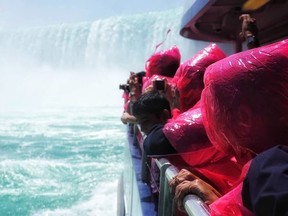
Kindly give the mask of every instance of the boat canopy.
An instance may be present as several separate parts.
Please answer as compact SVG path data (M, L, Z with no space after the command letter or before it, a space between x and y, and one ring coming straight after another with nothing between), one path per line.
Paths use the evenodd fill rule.
M248 10L243 7L248 2L245 0L189 0L186 4L181 24L180 34L184 37L197 40L218 42L237 41L241 30L241 23L239 20L239 16L245 13L249 13L252 17L256 18L257 25L259 30L258 38L261 44L265 44L285 38L288 34L288 0L274 0L266 1L258 7ZM253 0L258 3L264 0Z

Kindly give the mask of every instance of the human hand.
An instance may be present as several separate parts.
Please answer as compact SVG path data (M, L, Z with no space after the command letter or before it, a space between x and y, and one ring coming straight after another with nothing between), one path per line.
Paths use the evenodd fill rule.
M239 18L240 21L242 21L242 31L240 32L240 36L243 40L244 41L250 36L256 36L257 38L258 32L258 28L256 24L256 19L251 17L249 14L242 14Z
M121 120L123 124L132 123L136 123L136 118L132 115L131 115L127 112L123 112L122 117L121 115Z
M173 178L170 180L169 185L171 189L173 195L175 192L175 190L177 186L181 183L186 180L191 181L193 181L195 176L191 172L186 169L181 169L179 173Z
M174 99L173 92L173 86L169 84L168 83L167 81L165 84L165 91L163 91L163 94L165 98L169 101L171 107L172 109L173 101L173 97Z
M130 89L134 87L134 86L138 84L138 80L135 72L130 72L130 75L128 80L127 81L128 86L129 84Z
M128 86L129 85L131 101L136 101L141 94L142 90L142 85L143 84L139 83L139 80L135 72L130 72L130 76L127 82Z
M174 181L182 183L178 183L175 190L174 201L179 210L183 211L184 210L183 201L184 197L189 194L194 194L198 196L208 205L212 203L220 197L221 197L221 194L214 188L209 184L204 181L197 176L187 170L181 170L177 176L176 176Z
M148 86L143 90L143 94L149 92L149 91L153 91L154 89L152 84Z
M180 109L180 102L179 97L180 99L179 92L176 85L174 84L173 84L166 82L166 84L165 91L162 92L165 98L169 101L171 109L171 110L176 108L179 109Z

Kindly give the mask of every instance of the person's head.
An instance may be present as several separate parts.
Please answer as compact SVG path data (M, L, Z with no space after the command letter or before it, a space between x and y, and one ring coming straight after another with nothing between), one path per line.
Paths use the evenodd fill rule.
M179 94L180 110L182 112L186 111L192 107L200 100L202 91L204 87L204 83L203 78L205 70L209 65L217 61L226 57L222 50L215 44L211 44L200 51L195 55L180 65L172 81L176 84Z
M133 105L133 115L136 117L137 121L141 128L141 131L147 134L152 127L156 124L165 124L167 121L171 116L170 106L168 100L157 91L150 91L141 95L138 99Z
M224 151L232 153L239 157L250 150L254 152L259 153L273 146L280 144L286 145L288 142L288 39L281 42L236 54L219 61L207 68L204 78L205 87L202 93L202 110L205 128L212 143Z
M180 64L181 55L179 50L177 46L172 46L171 48L159 51L153 54L146 62L145 66L146 72L146 76L151 77L154 75L159 75L163 76L172 77L174 76Z

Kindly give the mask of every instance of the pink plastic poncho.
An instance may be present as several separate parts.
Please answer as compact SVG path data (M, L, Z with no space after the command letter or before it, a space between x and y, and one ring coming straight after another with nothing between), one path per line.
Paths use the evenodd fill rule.
M249 153L243 148L248 148L255 152L260 152L270 147L275 144L287 143L288 111L288 40L284 40L276 43L232 55L208 67L204 76L205 89L202 94L202 109L203 121L208 135L211 142L220 150L234 154L242 158L247 157L243 162L250 160ZM250 119L245 118L239 119L241 122L235 120L239 115L239 108L245 106L254 114ZM246 121L252 119L251 123ZM240 150L239 146L244 146Z
M270 45L250 50L233 55L208 67L204 78L205 88L202 94L202 110L205 127L212 142L217 148L227 152L232 152L244 161L249 161L251 156L249 153L240 155L239 149L239 145L249 148L253 151L261 149L265 150L270 147L282 143L287 145L288 107L288 40L284 40ZM241 193L242 189L242 183L240 183L237 187L210 205L211 211L211 215L224 216L246 216L253 215L243 206ZM235 121L235 115L237 118L237 110L243 103L255 112L251 124L258 127L249 127ZM242 182L250 163L248 162L242 172L243 174L239 180ZM250 136L248 138L240 135L244 132Z
M173 82L176 83L180 96L180 106L181 113L189 109L194 106L201 97L201 93L204 87L203 78L205 70L209 65L221 59L225 58L224 52L215 44L211 44L199 52L191 58L181 64L176 73L173 79Z
M172 81L177 84L180 95L180 103L183 111L189 108L189 110L172 119L164 126L163 131L165 135L176 150L181 153L186 152L190 152L211 145L206 135L206 132L203 125L199 99L200 99L201 92L204 87L203 77L206 67L210 64L220 59L225 57L225 54L220 50L216 44L210 44L210 45L198 53L179 67L175 76ZM194 97L196 92L193 87L193 83L197 88L198 97ZM194 105L198 102L197 106Z
M181 153L180 155L183 160L190 167L207 178L223 194L231 190L234 184L238 179L241 172L242 166L237 163L231 156L216 149L210 142L206 134L203 124L200 106L200 102L198 104L189 110L179 115L176 119L167 121L169 122L164 125L163 131L165 135L177 152Z
M225 57L225 54L220 50L216 44L210 44L210 45L181 65L174 76L173 80L177 85L180 95L181 114L167 122L163 129L165 135L177 152L181 153L181 157L188 165L211 181L217 189L223 193L228 192L240 175L242 166L237 163L231 156L219 151L212 145L207 136L203 123L200 105L201 105L200 98L202 90L204 86L203 78L204 72L207 66Z
M193 151L210 146L211 146L204 127L202 117L201 110L200 106L189 109L189 110L178 115L178 117L174 119L170 119L163 128L163 131L165 135L177 152L181 153L185 152L189 152Z
M206 180L222 194L226 194L228 192L233 188L234 188L235 184L239 179L240 173L241 175L242 165L238 163L235 159L229 155L217 150L214 146L210 146L196 151L181 154L182 159L189 165L192 173L194 169L196 175L200 174L206 178Z
M124 103L123 110L126 112L128 112L130 100L128 99L130 99L129 94L130 93L124 92L123 91L122 98L124 99Z
M210 208L210 215L213 216L252 216L254 215L250 210L246 208L243 204L241 193L242 191L243 181L249 169L251 162L250 160L243 168L241 175L238 180L238 185L232 190L214 202L209 206Z
M165 50L159 51L152 55L146 62L145 68L146 72L146 76L151 77L154 75L160 75L169 77L173 77L180 64L180 61L181 57L179 49L175 46Z

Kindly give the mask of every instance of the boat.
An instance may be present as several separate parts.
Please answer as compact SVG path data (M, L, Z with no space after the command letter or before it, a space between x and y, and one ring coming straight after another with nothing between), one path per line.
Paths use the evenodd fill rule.
M241 23L238 18L242 14L248 13L257 20L257 24L259 31L259 41L262 46L288 37L288 0L188 0L185 5L179 34L187 39L204 41L225 43L234 45L234 53L247 49L244 42L239 38L239 33L241 29ZM139 129L138 125L134 124L129 126L127 131L128 145L126 156L127 160L125 169L119 181L118 192L118 203L117 216L173 216L175 211L168 182L180 171L165 157L154 159L160 173L159 200L154 199L148 181L148 174L145 162L147 157L143 151L143 141L145 137ZM184 198L183 205L188 216L209 216L209 208L200 198L195 195L188 195Z
M259 30L258 37L260 44L263 45L284 39L288 34L288 0L216 0L191 0L186 2L185 10L182 19L181 24L180 35L186 38L197 40L214 42L235 43L235 52L238 52L242 50L242 41L239 37L239 33L241 29L241 22L239 22L239 16L242 14L248 13L257 20L257 26Z

